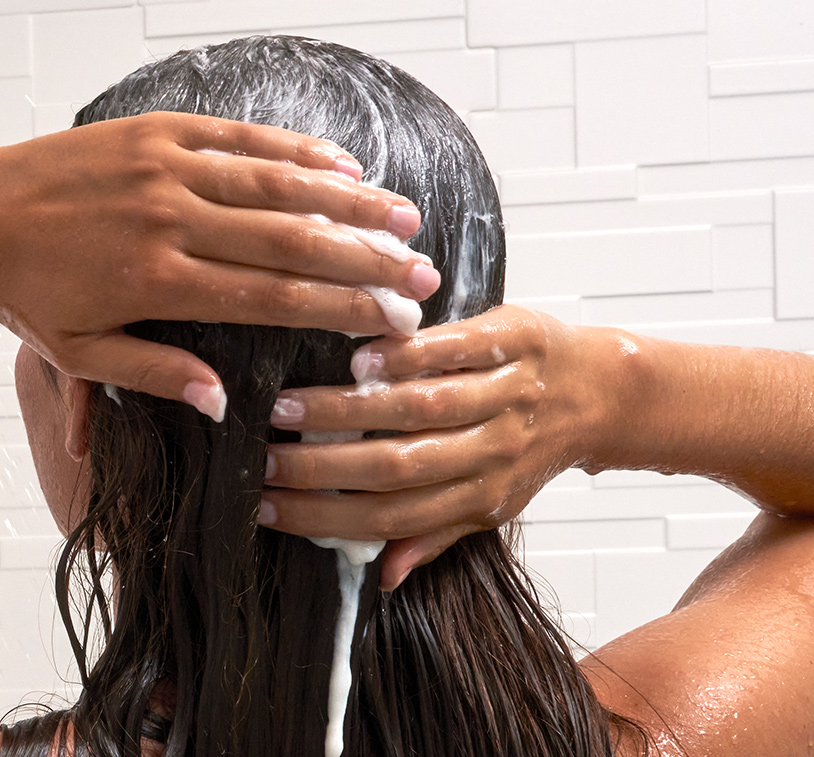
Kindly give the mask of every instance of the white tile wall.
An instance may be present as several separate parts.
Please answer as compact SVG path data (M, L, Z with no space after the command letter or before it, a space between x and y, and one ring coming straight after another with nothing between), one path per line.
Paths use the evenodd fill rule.
M577 152L579 165L642 164L704 161L709 156L706 36L701 35L580 43L576 45Z
M510 297L532 297L538 294L551 296L580 294L585 296L707 290L711 288L711 252L710 229L706 227L686 227L674 229L632 229L623 231L511 236L506 240L509 254L506 277L506 291Z
M800 156L806 156L814 153L814 132L808 127L814 119L814 91L790 93L717 98L710 100L710 155L713 160L730 160Z
M710 96L723 96L781 92L810 91L814 90L814 59L794 59L738 63L711 64L709 68L710 76Z
M814 25L814 5L804 0L761 0L746 2L739 0L708 0L708 31L711 61L723 61L753 59L771 60L793 57L812 57L812 29Z
M811 252L814 241L814 190L791 189L775 191L775 238L777 318L801 318L814 316L814 299L811 295L814 284L814 257Z
M661 0L657 3L646 0L627 0L624 4L608 0L584 0L578 4L567 0L515 0L499 4L491 0L469 0L468 9L469 41L474 46L496 45L517 45L578 40L653 36L705 31L705 5L703 0Z
M405 4L389 0L270 2L237 0L0 0L0 146L65 128L77 107L146 59L203 43L216 43L244 33L277 31L327 38L387 56L428 82L466 116L500 184L510 241L509 292L511 299L573 323L629 324L647 334L691 341L814 351L812 240L814 236L814 3L797 0L582 0L418 0ZM695 574L755 516L752 506L726 489L693 477L619 471L592 476L569 470L537 496L526 511L527 563L549 581L564 610L563 625L577 641L591 648L670 609ZM70 697L57 672L68 671L69 652L56 623L47 570L60 539L42 499L11 387L11 365L18 340L0 329L0 593L5 601L0 617L0 710L53 692Z

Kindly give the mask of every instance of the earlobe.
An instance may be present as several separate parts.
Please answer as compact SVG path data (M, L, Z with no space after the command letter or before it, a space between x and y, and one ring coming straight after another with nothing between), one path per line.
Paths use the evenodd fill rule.
M80 378L68 377L66 396L68 411L66 421L66 449L71 458L77 462L81 462L89 449L89 414L90 382Z

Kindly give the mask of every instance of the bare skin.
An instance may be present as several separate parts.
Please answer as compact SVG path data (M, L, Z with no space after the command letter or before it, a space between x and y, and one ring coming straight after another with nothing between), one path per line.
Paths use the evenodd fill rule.
M0 149L0 321L66 374L188 402L210 414L222 389L218 375L190 353L127 336L121 327L143 319L198 320L325 328L380 334L392 332L378 305L359 284L390 286L409 298L424 299L438 287L439 276L420 256L401 262L368 247L353 236L296 214L321 214L354 226L388 230L405 239L417 231L421 219L416 208L401 196L358 184L363 168L338 145L276 128L179 113L155 113L93 124Z
M764 510L749 531L702 573L673 612L610 643L582 663L603 704L648 726L664 756L720 757L813 754L814 732L809 717L814 696L814 450L814 358L801 354L672 343L605 328L567 327L551 318L506 306L466 323L428 329L412 340L380 339L365 350L382 355L371 362L395 382L379 395L359 396L352 387L303 389L280 394L303 403L301 420L280 426L297 429L359 428L403 430L402 437L341 445L281 445L269 449L275 460L266 499L273 504L276 528L296 533L335 532L350 538L390 538L381 587L392 590L413 568L429 561L463 534L496 526L517 514L545 483L567 467L581 467L591 473L618 468L701 474L738 491ZM409 379L428 367L443 375L432 379ZM330 495L316 490L335 487L363 492ZM639 752L629 743L621 754L632 757Z
M783 352L685 345L638 337L619 330L567 327L552 318L506 306L465 323L429 329L413 339L387 337L371 344L354 363L396 378L384 391L361 397L352 387L299 389L280 395L303 402L302 417L286 429L402 429L402 437L333 445L282 445L270 448L275 473L264 496L274 507L277 528L297 533L391 538L382 578L383 588L395 587L406 572L431 559L462 535L498 525L517 514L544 483L571 465L594 472L617 467L700 473L742 492L765 510L746 534L702 573L673 612L610 643L582 664L604 705L645 724L664 757L723 757L809 754L814 648L814 497L811 395L814 384L814 358ZM70 528L70 515L57 509L81 474L86 449L87 381L60 375L60 396L45 407L37 356L25 346L18 357L19 394L44 488L62 528ZM425 379L410 378L429 368L441 375ZM358 494L316 491L335 487L359 490ZM628 743L620 755L637 757L638 751ZM59 489L60 475L72 485Z

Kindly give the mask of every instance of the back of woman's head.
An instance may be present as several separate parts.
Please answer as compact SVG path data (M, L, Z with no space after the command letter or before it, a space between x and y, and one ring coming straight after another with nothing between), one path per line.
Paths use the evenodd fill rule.
M143 322L130 328L135 335L180 346L200 356L221 375L230 401L224 423L217 424L187 406L131 392L94 387L90 423L92 489L86 517L70 534L58 574L58 593L83 676L84 692L72 716L80 737L96 755L136 754L148 697L160 680L177 685L178 697L166 754L311 756L323 754L334 620L339 602L334 555L303 539L255 526L269 441L293 441L289 433L269 430L269 414L280 389L306 385L351 383L349 356L361 342L330 332L194 323ZM391 598L378 594L376 569L370 570L363 591L352 660L354 678L345 730L346 755L431 756L610 755L609 714L602 710L498 531L464 538L432 564L416 571ZM75 125L158 110L183 111L285 127L338 142L364 165L366 180L409 197L422 212L422 228L409 244L432 258L442 274L442 287L424 306L424 326L470 316L496 305L502 297L504 236L498 200L490 174L472 137L451 109L411 77L383 61L337 45L289 37L244 39L180 54L138 70L78 113ZM78 590L82 574L86 601L83 620L70 625L68 590ZM106 644L94 662L88 635L93 612L102 620ZM106 571L113 567L111 599L105 593Z

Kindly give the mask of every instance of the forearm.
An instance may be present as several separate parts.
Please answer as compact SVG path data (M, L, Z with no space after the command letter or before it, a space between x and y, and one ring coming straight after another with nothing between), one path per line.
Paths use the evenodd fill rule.
M616 416L607 423L595 457L584 466L587 470L608 468L645 469L668 473L685 473L701 475L731 487L766 509L789 515L814 515L814 357L803 354L754 349L686 344L635 336L615 330L605 338L615 338L627 388L621 387Z

